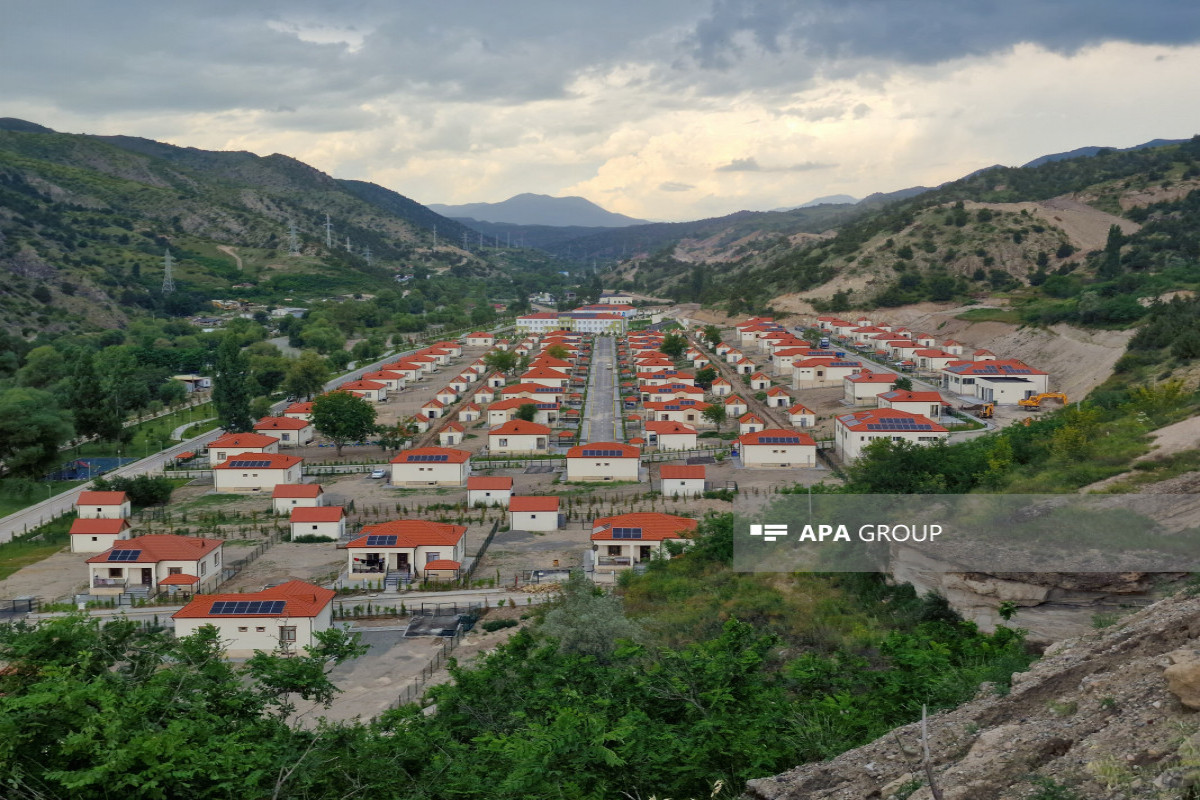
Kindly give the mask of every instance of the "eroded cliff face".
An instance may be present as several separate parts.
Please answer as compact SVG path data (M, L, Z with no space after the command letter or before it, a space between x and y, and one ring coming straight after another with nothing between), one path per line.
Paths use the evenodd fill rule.
M1107 628L1053 644L1029 671L1014 676L1012 690L1004 694L985 684L972 702L931 716L928 725L933 773L945 800L1015 800L1036 797L1087 800L1181 800L1200 797L1200 615L1200 598L1182 593L1139 610ZM748 782L744 800L932 800L919 763L920 724L914 723L827 762L801 766L783 774ZM1047 587L1019 583L996 587L996 592L1035 596Z
M931 591L946 598L956 611L988 632L1000 624L1026 629L1031 643L1046 644L1085 634L1102 623L1153 603L1178 588L1177 583L1187 576L1183 573L1010 573L948 572L949 566L911 548L894 548L892 563L892 578L899 583L911 583L921 595ZM1017 608L1016 615L1006 624L998 614L1001 603L1014 603Z

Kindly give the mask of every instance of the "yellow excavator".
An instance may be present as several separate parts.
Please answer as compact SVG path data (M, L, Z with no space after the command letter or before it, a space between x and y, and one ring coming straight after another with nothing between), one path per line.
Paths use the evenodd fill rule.
M1018 401L1018 405L1022 408L1034 410L1041 410L1042 402L1048 400L1057 400L1064 406L1068 404L1068 399L1066 393L1042 393Z
M969 412L980 418L989 419L993 417L994 413L995 404L991 402L986 403L960 406L960 410Z

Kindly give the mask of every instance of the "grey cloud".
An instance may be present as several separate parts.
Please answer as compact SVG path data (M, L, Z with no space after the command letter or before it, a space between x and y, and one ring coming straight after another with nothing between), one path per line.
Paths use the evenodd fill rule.
M803 172L834 168L837 164L808 161L790 165L766 166L760 165L754 157L733 159L730 163L714 168L719 172Z
M678 182L668 181L660 184L657 188L661 191L672 192L683 192L695 189L694 185Z

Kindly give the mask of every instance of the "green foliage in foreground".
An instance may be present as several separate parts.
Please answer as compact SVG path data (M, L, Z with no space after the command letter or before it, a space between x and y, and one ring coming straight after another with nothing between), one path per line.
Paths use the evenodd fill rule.
M106 624L74 617L45 622L40 628L0 627L0 659L15 668L0 676L0 783L7 797L250 797L528 798L707 797L718 780L732 797L746 780L845 750L919 716L921 704L948 706L970 697L983 679L1000 681L1029 662L1019 634L1004 628L989 636L955 617L943 603L863 577L838 586L830 577L825 590L844 604L844 625L858 624L880 608L892 629L864 627L851 645L810 648L795 639L732 617L691 641L669 646L622 613L621 602L581 580L571 580L541 625L520 631L472 668L450 663L454 682L432 689L438 712L428 717L414 705L384 713L378 722L330 724L307 730L289 726L288 714L297 696L324 702L332 696L322 659L353 654L355 643L335 636L317 656L283 659L261 654L242 667L221 663L211 634L176 640L120 622ZM728 515L707 520L693 550L626 582L625 593L641 592L642 603L668 590L683 601L706 592L707 579L730 570L731 521ZM783 576L756 576L765 583Z

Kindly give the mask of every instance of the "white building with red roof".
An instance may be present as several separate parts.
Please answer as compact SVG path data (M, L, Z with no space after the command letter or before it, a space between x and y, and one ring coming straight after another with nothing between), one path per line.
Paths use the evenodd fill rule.
M438 433L439 444L443 447L452 447L461 444L464 437L465 429L463 425L456 421L452 420L440 429Z
M761 371L756 371L750 377L750 387L752 391L763 391L767 389L771 386L771 378Z
M350 582L379 582L382 586L389 580L406 582L423 578L426 565L436 562L452 562L436 565L435 572L457 571L465 558L466 526L415 519L405 519L364 527L360 535L347 544L348 571L347 578Z
M465 338L466 345L470 347L492 347L495 343L495 336L491 333L479 331L468 334Z
M801 404L794 404L789 408L787 412L789 420L793 427L802 429L815 427L816 423L816 416L814 412Z
M442 447L422 447L403 451L391 459L391 483L395 486L465 486L470 473L470 452L458 449Z
M223 540L162 534L155 534L117 541L106 551L87 559L88 579L91 594L114 596L133 589L143 589L151 596L158 594L160 585L182 587L176 591L195 593L215 586L220 582Z
M693 536L699 523L694 519L654 512L637 512L598 518L593 521L591 539L594 565L597 572L615 572L650 560L658 555L666 555L665 542L670 541L686 541Z
M74 553L98 553L109 549L119 540L130 538L130 522L124 518L93 518L78 518L73 521L70 530L70 551Z
M481 418L482 412L480 406L472 402L466 404L461 408L458 419L462 422L467 423L472 423L477 421Z
M766 424L762 417L753 412L748 412L738 418L739 431L739 435L755 433L764 429Z
M81 491L75 503L76 512L79 519L121 519L128 518L131 513L131 503L125 491Z
M279 484L274 487L272 495L272 509L275 514L290 514L292 509L302 507L317 507L325 505L325 498L323 489L320 484Z
M706 468L702 465L669 465L665 464L660 467L660 481L659 490L663 497L691 497L702 496L706 489Z
M549 453L551 430L548 426L528 421L514 419L488 431L488 451L493 454L530 454Z
M227 658L248 657L256 651L296 654L316 643L315 635L332 627L332 601L337 592L298 580L292 580L274 587L251 593L197 595L185 606L173 614L175 637L192 635L202 626L216 626Z
M816 466L816 443L809 434L792 430L766 428L759 431L742 435L736 440L742 464L747 468L811 468Z
M426 418L430 420L439 418L443 416L446 404L437 399L432 399L420 406L420 411Z
M782 387L777 386L767 390L766 405L770 408L787 408L791 406L792 402L792 396Z
M841 384L844 378L864 369L862 362L843 357L813 357L794 362L792 368L793 388L815 388Z
M647 420L651 420L663 422L675 422L694 426L706 424L703 413L711 404L700 400L688 398L679 398L663 401L643 401L643 407Z
M339 506L324 506L320 507L297 507L292 510L289 521L290 529L290 539L294 541L299 536L320 536L329 537L335 540L340 539L345 532L345 514L343 508Z
M380 370L366 373L365 373L360 380L383 384L389 393L402 391L407 386L407 377L403 373L386 370Z
M835 444L836 450L843 463L853 462L861 456L864 449L875 441L906 441L920 445L927 445L946 440L949 435L947 429L923 415L910 413L889 408L879 408L840 415L835 420Z
M245 453L268 454L278 454L280 441L277 437L258 433L229 433L221 436L209 443L208 447L210 463L215 465L222 463L232 457Z
M595 442L576 446L569 449L566 456L566 481L574 482L638 481L640 476L640 450L636 447L628 444L613 442Z
M467 506L473 508L480 505L487 506L498 506L507 508L513 491L513 481L512 477L494 476L472 476L467 479Z
M983 401L1004 404L1014 404L1022 399L1048 391L1049 374L1034 368L1018 360L1007 359L969 362L965 361L952 362L941 370L942 388L959 395L978 398Z
M287 406L283 412L283 416L290 418L303 420L307 421L311 419L312 409L313 402L309 401L302 402L294 402Z
M279 440L281 448L307 446L313 439L315 435L315 429L309 421L292 417L264 417L254 424L254 432L273 437Z
M302 476L302 458L281 454L242 453L212 467L214 486L214 491L224 493L248 493L273 490L278 484L299 483Z
M933 420L940 419L945 404L939 392L933 391L921 391L893 390L879 395L879 408L888 408L915 414L921 414Z
M487 421L490 426L498 426L516 418L517 411L524 405L533 405L536 409L533 422L543 425L547 425L556 421L560 412L560 406L558 402L540 400L526 397L514 397L495 402L489 405L487 411Z
M726 379L722 377L718 377L711 383L709 391L713 396L720 397L727 396L731 394L733 390L732 384Z
M745 400L735 393L727 397L723 402L727 417L733 418L737 418L745 414L748 410L748 405Z
M656 447L660 450L688 450L697 448L698 434L697 429L684 423L669 421L647 421L644 426L648 445Z
M915 351L912 358L916 366L923 370L940 370L954 361L960 360L961 356L942 350L934 348L923 348Z
M560 525L559 505L560 501L559 496L512 496L508 505L510 529L520 531L551 531L559 529Z
M897 377L894 373L862 371L843 378L843 403L853 406L876 406L878 395L890 390Z

